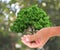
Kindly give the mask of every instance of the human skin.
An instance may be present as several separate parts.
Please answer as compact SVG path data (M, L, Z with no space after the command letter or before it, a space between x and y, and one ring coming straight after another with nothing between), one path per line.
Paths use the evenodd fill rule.
M56 36L60 36L60 26L54 26L56 27L51 27L43 28L35 33L36 34L30 35L25 35L21 38L23 43L29 47L32 48L42 48L47 42L50 38ZM33 41L33 42L32 43L32 41Z

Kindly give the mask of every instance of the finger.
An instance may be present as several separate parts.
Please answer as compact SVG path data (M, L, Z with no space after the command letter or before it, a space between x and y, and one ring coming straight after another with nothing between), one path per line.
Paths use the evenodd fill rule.
M25 36L21 37L21 39L26 39L27 37L26 36L28 35L23 35Z
M26 41L30 41L30 35L24 35L24 37Z
M26 40L21 40L25 45L31 48L31 43L29 42L24 41Z
M21 37L22 40L27 38L25 37Z
M26 39L26 41L32 41L33 37L32 39L32 35L24 35L23 37L27 38Z
M25 37L29 39L29 41L34 41L35 40L33 35L28 35Z

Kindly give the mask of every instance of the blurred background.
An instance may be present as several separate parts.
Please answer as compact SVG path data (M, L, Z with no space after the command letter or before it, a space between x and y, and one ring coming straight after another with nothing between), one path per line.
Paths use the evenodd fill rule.
M40 48L34 49L28 48L28 47L24 45L21 41L21 39L20 39L23 34L21 33L13 33L10 29L10 27L15 19L16 19L17 15L17 14L20 10L29 6L34 5L36 4L44 10L45 10L48 15L49 15L50 19L53 24L53 26L59 26L60 24L60 0L0 0L0 50L60 50L60 37L54 37L50 39L44 47L45 48L39 49Z

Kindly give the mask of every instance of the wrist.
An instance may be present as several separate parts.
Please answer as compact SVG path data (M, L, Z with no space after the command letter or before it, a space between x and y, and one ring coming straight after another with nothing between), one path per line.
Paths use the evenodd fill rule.
M50 37L56 36L60 36L60 26L55 26L57 27L51 27L50 32Z

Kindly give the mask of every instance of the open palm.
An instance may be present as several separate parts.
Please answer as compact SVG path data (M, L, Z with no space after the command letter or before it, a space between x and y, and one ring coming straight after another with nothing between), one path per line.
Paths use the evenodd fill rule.
M33 39L31 36L30 34L30 36L26 35L22 37L22 42L26 45L31 48L41 48L45 45L49 38L50 37L43 35L44 36L39 36L41 37L33 41L32 40L28 41L27 39L31 39L32 38ZM30 37L31 38L29 38L29 37Z

